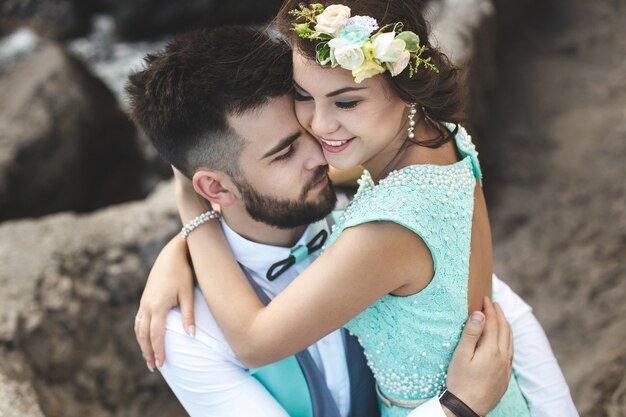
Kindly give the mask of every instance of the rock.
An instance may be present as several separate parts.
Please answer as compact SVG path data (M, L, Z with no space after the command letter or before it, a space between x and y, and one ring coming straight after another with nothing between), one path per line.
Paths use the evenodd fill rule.
M240 1L234 2L211 0L187 0L183 2L174 2L166 0L144 0L131 2L122 0L101 0L102 7L115 17L117 34L123 39L138 39L150 37L161 36L166 33L173 33L185 31L197 28L210 27L226 24L239 24L262 23L269 21L274 15L281 3L279 0L262 1Z
M0 347L0 415L4 417L45 417L37 400L37 396L32 383L32 373L22 354L4 349Z
M35 216L62 210L89 211L101 206L144 196L141 183L145 167L138 146L135 128L124 113L120 110L115 98L99 79L90 74L82 63L66 52L62 46L47 42L0 77L0 89L3 93L0 99L0 219Z
M0 0L0 32L9 33L22 26L28 26L44 36L57 39L65 39L83 34L89 29L89 15L77 6L78 2L70 0Z
M626 226L626 90L623 83L626 78L626 9L611 0L583 1L552 0L535 4L533 8L519 13L525 19L512 24L500 37L498 93L490 108L491 122L486 140L497 159L493 166L490 213L494 237L494 270L531 305L549 337L582 417L622 417L626 415Z
M453 63L459 66L466 66L475 51L475 41L477 32L483 29L486 20L495 14L492 0L444 0L430 2L431 13L428 17L429 21L432 26L431 42L449 57ZM478 47L483 48L483 44Z
M179 228L171 184L166 184L144 201L116 206L87 215L59 214L36 219L5 222L0 227L0 293L4 295L0 308L0 377L12 381L7 385L0 383L0 415L3 404L30 404L33 409L38 405L47 417L56 416L171 416L182 415L183 411L160 377L147 371L134 337L133 326L138 301L150 267L160 249ZM6 363L21 363L20 369L7 369ZM17 352L23 358L22 362L10 360ZM27 416L39 416L35 412L20 414ZM20 401L25 396L30 401Z

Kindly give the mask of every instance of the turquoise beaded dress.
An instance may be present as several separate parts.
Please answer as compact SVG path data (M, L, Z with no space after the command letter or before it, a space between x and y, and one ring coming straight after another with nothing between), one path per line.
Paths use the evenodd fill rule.
M339 218L326 245L331 244L344 229L373 221L393 221L417 233L429 248L433 259L435 272L432 281L419 293L404 297L388 294L374 303L349 322L345 327L358 338L364 348L368 363L374 374L379 389L385 397L400 400L409 400L411 404L419 405L419 400L426 400L444 392L447 369L467 318L467 298L471 231L475 185L481 174L476 151L467 132L460 126L454 140L463 159L451 165L413 165L392 172L376 186L367 170L363 175L356 196ZM506 394L489 416L516 417L531 416L514 374ZM407 416L412 409L379 403L383 417ZM445 124L451 132L456 126Z

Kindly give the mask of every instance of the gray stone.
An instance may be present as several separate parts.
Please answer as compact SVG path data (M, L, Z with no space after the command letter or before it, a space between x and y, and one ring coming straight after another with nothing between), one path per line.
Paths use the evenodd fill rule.
M115 98L100 80L91 75L82 63L66 52L62 46L52 43L43 43L40 47L12 67L0 77L0 89L3 93L0 99L0 219L33 216L63 210L86 211L109 204L145 196L141 183L145 168L137 143L136 132L126 115L120 110Z
M260 1L243 1L187 0L183 2L174 2L167 0L144 0L131 2L122 0L101 0L104 9L108 10L115 18L117 35L123 39L140 39L150 37L161 36L166 33L174 33L199 28L211 27L226 24L256 24L268 22L275 14L282 2L278 0Z
M3 404L30 404L34 411L21 415L36 416L37 405L49 416L141 416L145 415L164 416L181 415L182 410L159 376L148 372L140 354L133 332L134 317L138 300L150 267L161 247L179 228L171 184L166 184L146 200L112 207L89 215L57 214L38 219L6 222L0 226L0 293L4 294L0 308L0 379L12 380L0 392L0 411ZM15 356L18 351L22 362L20 369L7 371L2 364L18 362L7 358Z
M22 26L28 26L44 36L59 39L64 39L85 33L89 26L89 15L83 12L83 8L77 7L78 2L70 0L0 0L0 32L9 33Z

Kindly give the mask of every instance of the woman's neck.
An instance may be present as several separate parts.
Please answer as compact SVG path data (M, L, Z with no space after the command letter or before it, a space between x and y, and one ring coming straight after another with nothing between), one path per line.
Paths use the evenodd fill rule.
M363 163L363 167L369 171L375 183L386 177L390 172L410 165L423 163L429 163L433 155L438 150L417 145L417 141L431 140L441 136L442 132L434 123L427 123L422 114L419 120L415 127L415 139L409 141L407 132L408 126L408 120L403 125L400 130L384 149L369 160Z

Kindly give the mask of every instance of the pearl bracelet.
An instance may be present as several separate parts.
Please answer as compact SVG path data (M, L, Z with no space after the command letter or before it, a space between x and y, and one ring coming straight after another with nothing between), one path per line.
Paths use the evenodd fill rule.
M215 219L220 219L220 214L216 211L210 210L204 213L203 213L191 220L186 224L182 228L180 233L184 241L192 231L202 224L210 220Z

